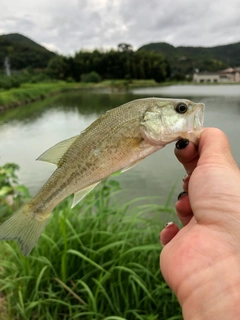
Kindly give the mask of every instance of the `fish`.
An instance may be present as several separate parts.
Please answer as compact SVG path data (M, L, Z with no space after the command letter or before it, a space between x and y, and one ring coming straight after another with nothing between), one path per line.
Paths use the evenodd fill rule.
M43 153L37 160L48 162L57 165L56 169L37 194L19 210L8 218L0 227L0 240L17 240L23 255L27 255L32 251L44 229L53 210L60 202L70 195L74 194L72 208L80 201L104 179L115 173L122 173L132 168L149 155L161 149L168 144L183 138L198 143L203 126L204 112L204 104L192 102L186 99L144 98L131 101L108 111L96 120L80 134L58 143Z

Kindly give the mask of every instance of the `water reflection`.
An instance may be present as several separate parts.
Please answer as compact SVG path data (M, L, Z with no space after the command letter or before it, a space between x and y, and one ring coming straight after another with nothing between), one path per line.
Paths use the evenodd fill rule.
M110 92L104 93L97 91L89 91L87 92L75 92L67 93L56 96L24 106L19 107L0 114L0 124L13 121L17 121L26 123L30 121L34 121L39 118L43 116L44 113L54 110L60 113L62 112L65 113L76 111L81 115L95 114L99 115L112 108L116 107L129 101L135 98L135 95L131 93L119 94L111 94Z

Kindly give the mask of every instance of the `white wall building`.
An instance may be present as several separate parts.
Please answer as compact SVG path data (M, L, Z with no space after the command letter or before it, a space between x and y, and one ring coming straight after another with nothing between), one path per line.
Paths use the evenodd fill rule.
M228 68L224 70L222 70L218 72L197 72L193 74L193 82L200 83L209 83L228 82L240 82L240 67L236 67L238 68Z

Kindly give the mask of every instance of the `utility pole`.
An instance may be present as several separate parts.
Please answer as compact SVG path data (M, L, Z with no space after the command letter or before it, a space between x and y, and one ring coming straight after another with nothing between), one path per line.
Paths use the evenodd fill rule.
M4 67L6 76L11 76L10 61L11 60L7 57L5 57L4 63Z

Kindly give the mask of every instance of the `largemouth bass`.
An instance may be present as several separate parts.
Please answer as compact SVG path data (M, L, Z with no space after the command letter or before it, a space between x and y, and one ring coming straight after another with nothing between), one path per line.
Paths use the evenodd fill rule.
M169 143L184 138L188 139L197 144L203 125L204 104L196 103L183 99L146 98L132 101L107 112L95 121L79 135L58 143L40 156L37 160L45 161L55 164L57 168L35 197L21 209L0 226L0 240L14 239L18 241L22 254L27 255L33 249L45 227L52 210L64 199L74 193L73 207L98 184L105 178L116 172L125 172L149 155L159 150Z

